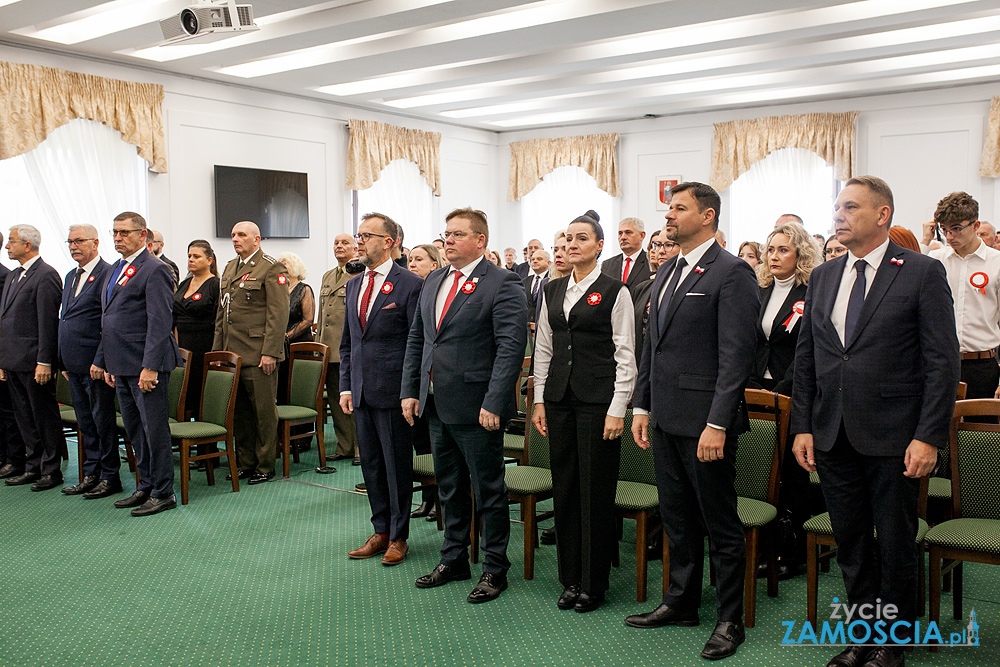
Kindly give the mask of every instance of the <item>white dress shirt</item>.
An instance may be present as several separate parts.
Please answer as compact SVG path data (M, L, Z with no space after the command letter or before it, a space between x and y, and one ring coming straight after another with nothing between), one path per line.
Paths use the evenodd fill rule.
M84 272L80 276L75 292L73 296L78 296L87 280L100 260L100 255L96 255L92 260L82 267Z
M375 300L385 281L393 261L388 255L383 263L371 270L375 272L375 276L372 293L365 315L365 321L370 317ZM368 269L362 275L361 289L358 295L358 313L360 318L361 312L361 304L370 279Z
M634 350L634 312L631 297L626 286L621 286L612 311L612 337L615 347L616 373L614 395L607 414L612 417L623 418L634 389L637 372ZM534 400L536 404L544 402L544 390L552 355L552 331L544 295L536 328L533 377L534 381ZM598 266L578 283L571 272L563 304L563 312L568 322L571 309L587 292L602 273Z
M866 282L865 297L869 293L880 265L888 248L889 240L887 236L884 242L862 258L857 257L853 252L849 251L837 296L831 314L831 322L838 334L842 343L846 346L845 333L845 326L848 303L857 275L855 265L858 259L864 259L867 264L865 270Z
M35 263L40 259L40 255L36 255L22 264L21 265L22 271L19 277L18 281L23 280L31 266Z
M929 252L929 256L943 262L954 302L956 323L961 352L981 352L996 349L1000 344L1000 251L988 247L980 240L977 249L962 259L950 246ZM985 294L972 285L972 276L978 273L984 273L987 281L984 287ZM981 277L977 276L977 285Z
M436 300L435 313L435 326L440 322L447 296L454 282L454 271L457 270L449 266L449 270L441 284ZM454 298L459 298L458 294L461 292L461 286L465 283L485 256L481 256L461 269L457 269L463 275L459 282L459 288Z

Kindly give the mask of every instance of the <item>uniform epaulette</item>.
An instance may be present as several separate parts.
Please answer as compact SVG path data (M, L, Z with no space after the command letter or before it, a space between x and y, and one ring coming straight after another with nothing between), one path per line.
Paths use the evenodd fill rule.
M262 258L272 264L276 263L278 260L275 258L271 256L266 254L262 254Z

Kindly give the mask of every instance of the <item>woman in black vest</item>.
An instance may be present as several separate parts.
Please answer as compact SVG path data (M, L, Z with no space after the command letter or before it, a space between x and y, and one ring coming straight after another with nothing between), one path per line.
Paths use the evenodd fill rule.
M583 613L600 607L607 589L616 534L613 514L625 412L633 391L637 372L634 355L634 314L630 295L623 282L600 271L597 260L603 247L603 232L595 212L589 211L572 222L566 231L568 260L574 271L568 276L551 281L543 288L543 301L537 326L534 360L535 403L532 422L541 434L549 436L550 446L559 577L564 589L557 606Z

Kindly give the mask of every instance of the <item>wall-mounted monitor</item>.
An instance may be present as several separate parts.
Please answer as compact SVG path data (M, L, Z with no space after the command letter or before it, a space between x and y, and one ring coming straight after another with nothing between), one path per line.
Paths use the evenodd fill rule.
M215 187L216 233L219 238L229 238L234 225L238 222L248 220L258 224L263 238L308 238L309 234L307 174L293 172L216 165L214 169Z

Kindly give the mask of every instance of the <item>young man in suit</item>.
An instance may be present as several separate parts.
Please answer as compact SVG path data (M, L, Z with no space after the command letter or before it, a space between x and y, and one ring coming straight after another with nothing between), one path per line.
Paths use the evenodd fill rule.
M651 272L646 251L642 247L645 234L643 221L639 218L629 217L624 219L619 223L618 240L622 253L604 261L600 267L603 272L625 283L631 292L645 281L649 279Z
M139 479L136 491L128 498L115 501L116 508L132 508L132 516L146 516L176 508L173 490L174 469L169 424L169 373L182 362L173 333L172 312L173 302L173 278L169 268L146 250L148 230L145 219L136 212L123 212L114 218L112 234L116 251L123 257L110 270L102 286L102 336L91 371L93 379L104 379L109 386L115 387L126 432L134 448Z
M743 607L745 560L744 532L737 511L735 465L738 436L748 427L743 395L754 359L759 293L755 274L746 262L724 251L715 240L721 203L716 190L702 183L687 182L675 185L666 219L665 236L680 246L680 255L659 267L651 292L649 318L634 399L633 435L643 449L652 444L661 511L670 549L670 584L661 604L650 613L629 616L625 622L632 627L649 628L670 625L699 625L705 529L709 535L710 555L716 571L717 623L701 655L711 660L732 656L744 640Z
M61 489L67 495L83 495L85 499L99 499L123 491L119 475L120 461L114 399L115 391L102 380L91 377L91 370L101 338L102 302L102 288L112 267L99 256L99 242L97 229L88 223L69 226L67 243L72 257L79 265L67 274L64 281L59 327L59 353L64 375L69 385L84 450L83 477L76 485Z
M403 562L408 552L407 543L412 493L412 448L411 429L401 414L395 393L400 386L408 333L414 318L423 281L420 277L392 261L390 249L399 242L395 222L382 214L372 213L364 216L357 235L359 255L367 270L351 279L347 285L346 316L340 348L340 408L348 415L354 415L358 430L361 465L371 509L374 532L364 545L349 552L350 558L365 559L384 553L381 564L391 566Z
M960 361L953 302L943 264L897 245L888 240L894 205L890 187L878 177L862 176L848 180L833 206L836 239L849 249L847 255L822 264L811 275L796 353L790 431L796 434L792 449L799 464L808 471L818 471L830 516L849 604L896 605L899 621L915 622L918 573L916 544L919 479L933 472L939 449L947 446L959 375ZM828 664L837 667L903 665L902 647L854 645L834 657Z
M11 486L29 484L34 492L54 488L62 483L61 454L66 449L55 393L55 367L58 363L57 347L60 285L58 273L37 254L42 236L34 226L16 224L10 231L7 246L9 257L21 264L6 279L0 307L0 380L7 380L15 416L24 444L23 451L8 452L8 463L21 470L21 474L7 477L5 483Z
M496 599L508 586L506 573L510 566L506 553L510 528L503 459L503 425L516 411L514 391L522 364L527 340L526 306L523 285L516 275L483 259L489 232L484 212L460 208L448 214L444 248L450 267L435 271L427 277L407 343L401 394L402 412L412 426L415 416L428 415L439 494L445 519L445 532L440 564L430 573L416 580L416 587L427 588L470 578L469 552L472 511L470 489L475 492L476 508L482 520L483 574L467 600L475 604Z

